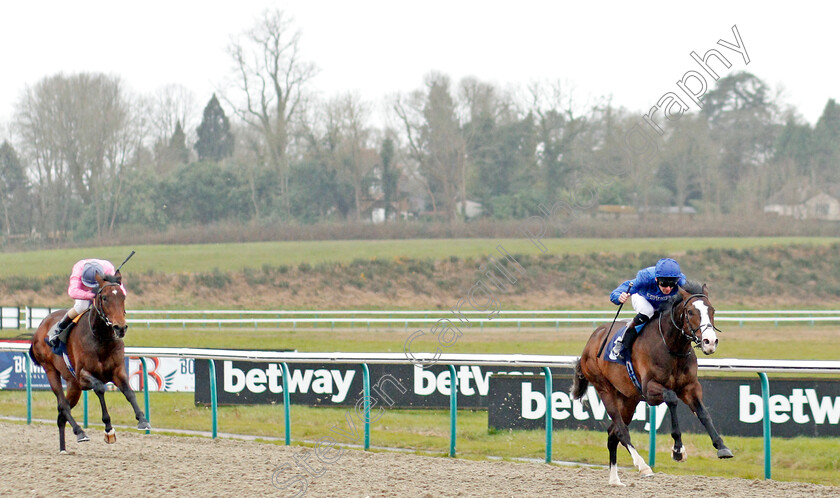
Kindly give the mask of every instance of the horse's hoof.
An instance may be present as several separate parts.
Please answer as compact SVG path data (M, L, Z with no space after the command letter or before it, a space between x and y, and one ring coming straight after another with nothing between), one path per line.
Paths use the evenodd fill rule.
M59 453L59 455L69 455L69 453L65 450L60 450Z
M718 450L718 458L723 459L729 458L733 458L734 456L730 449L723 447Z
M90 438L84 433L79 433L81 434L77 435L77 441L78 443L91 441L90 440Z
M610 481L610 485L612 486L621 487L626 487L626 484L623 483L619 481L614 481L616 482Z
M680 462L681 463L686 461L687 459L685 447L681 447L679 451L675 450L672 450L672 457L676 462Z
M151 430L152 427L151 426L149 422L146 421L138 423L137 429L140 430Z
M647 468L640 470L640 476L643 477L650 477L654 475L654 473L650 467L647 467Z
M114 444L116 441L116 437L114 429L113 429L109 432L105 432L104 441L109 444Z

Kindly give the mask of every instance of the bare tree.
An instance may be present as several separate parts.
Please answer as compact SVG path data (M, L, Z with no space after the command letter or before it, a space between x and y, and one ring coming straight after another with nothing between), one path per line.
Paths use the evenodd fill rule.
M300 32L293 29L292 21L280 10L270 10L263 13L255 26L238 38L233 39L227 50L234 62L236 83L240 98L236 101L226 96L225 100L232 106L236 115L251 127L260 131L264 137L268 161L279 173L281 180L281 192L286 213L290 214L288 190L288 171L289 167L288 152L291 136L291 124L301 110L304 86L317 73L314 64L301 61L300 46Z
M412 93L406 98L398 98L394 108L405 130L410 154L418 163L435 206L435 192L439 196L449 222L456 220L456 197L459 191L464 193L466 144L462 132L460 120L456 111L456 104L450 92L450 83L448 77L440 74L432 73L426 79L426 88Z
M717 149L711 137L707 121L696 115L684 115L681 119L669 126L667 138L662 151L661 158L665 167L670 173L674 188L674 202L681 210L689 196L697 190L703 180L702 175L717 170L713 166L720 161L716 156Z
M143 110L150 128L150 132L154 138L153 148L158 171L164 173L180 162L172 159L172 154L169 154L169 146L179 124L187 136L187 149L191 148L189 143L193 142L190 131L196 128L197 105L195 97L191 91L179 84L171 84L161 87L146 99Z
M263 144L263 135L256 129L249 127L235 129L234 135L237 145L234 149L233 161L244 175L247 183L249 194L249 199L253 214L252 221L257 222L263 214L261 210L262 204L259 194L258 178L261 172L265 170L266 166L265 148Z
M134 109L118 78L97 74L82 73L70 76L58 75L44 79L31 88L27 88L23 97L16 107L15 122L21 140L22 150L31 166L39 198L40 228L44 231L67 230L72 199L78 198L84 206L95 211L96 233L101 236L113 229L122 183L122 172L142 140L140 121L132 119Z
M327 104L326 111L326 120L327 126L326 135L331 151L331 162L341 178L353 187L354 195L356 219L360 221L362 213L362 199L365 179L377 162L377 152L369 147L369 142L371 131L368 125L370 111L368 106L355 94L349 93L334 99Z
M172 136L179 122L185 130L194 130L197 125L197 104L194 94L184 86L177 84L169 84L159 88L150 98L150 110L149 122L156 139L166 141Z
M538 164L543 175L546 199L555 199L560 189L570 189L574 187L575 175L580 172L583 162L577 156L581 150L577 143L586 126L586 119L578 113L571 91L567 91L559 81L550 84L540 83L532 83L528 89L530 100L529 111L534 113L538 136Z

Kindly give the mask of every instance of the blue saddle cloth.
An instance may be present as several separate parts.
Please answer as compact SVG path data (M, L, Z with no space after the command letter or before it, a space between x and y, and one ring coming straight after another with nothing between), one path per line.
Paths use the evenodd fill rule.
M642 393L642 388L637 376L631 360L629 352L626 348L622 347L622 355L619 356L614 360L610 358L609 354L612 350L618 338L622 337L630 322L626 322L624 326L618 329L609 340L605 348L603 354L606 361L617 363L625 366L626 369L631 380L640 393Z

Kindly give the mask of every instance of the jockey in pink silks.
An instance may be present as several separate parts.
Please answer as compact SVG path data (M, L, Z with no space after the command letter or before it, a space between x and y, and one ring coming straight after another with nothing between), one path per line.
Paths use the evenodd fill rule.
M115 267L110 261L98 259L86 259L78 261L73 267L68 285L68 295L75 300L74 306L69 309L57 326L51 329L46 340L51 347L55 348L59 341L66 342L69 332L75 324L74 319L87 310L91 305L99 289L99 285L96 279L96 275L104 276L115 274ZM125 287L121 285L122 292L126 293Z

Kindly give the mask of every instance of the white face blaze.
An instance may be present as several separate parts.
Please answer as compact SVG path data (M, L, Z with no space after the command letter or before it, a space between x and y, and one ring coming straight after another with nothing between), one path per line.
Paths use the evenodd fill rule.
M701 348L706 355L714 353L718 341L716 335L715 331L710 319L708 307L700 300L698 298L691 303L697 310L699 312L701 320L700 326L701 336Z

